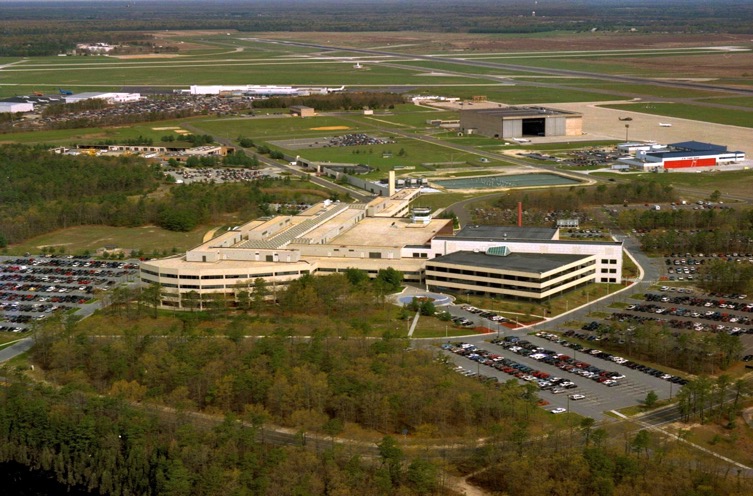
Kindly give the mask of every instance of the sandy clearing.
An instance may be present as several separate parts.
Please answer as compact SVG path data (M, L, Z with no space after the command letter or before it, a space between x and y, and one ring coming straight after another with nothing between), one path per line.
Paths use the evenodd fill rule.
M310 130L323 131L331 131L342 130L346 130L350 129L349 127L345 126L325 126L321 127L309 128Z
M150 129L157 131L168 130L179 130L182 128L178 127L173 127L167 126L169 127L154 127Z

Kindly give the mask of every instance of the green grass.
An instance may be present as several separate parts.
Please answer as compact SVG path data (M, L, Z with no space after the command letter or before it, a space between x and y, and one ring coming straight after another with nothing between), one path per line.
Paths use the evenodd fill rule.
M753 189L753 171L749 170L733 171L706 173L667 173L661 174L651 173L631 174L627 176L619 173L593 173L600 177L639 178L655 182L664 185L681 186L708 192L712 192L717 189L725 194L738 195L749 197L751 189Z
M126 249L139 249L150 255L155 250L161 252L166 249L170 253L174 247L179 252L183 252L200 244L204 234L214 226L202 226L190 232L178 232L168 231L155 226L148 226L133 228L127 228L103 226L96 225L73 227L38 236L19 244L10 245L7 251L11 254L19 255L27 252L39 254L41 247L64 247L67 254L80 254L87 250L92 253L97 249L110 244Z
M179 121L158 121L122 127L69 129L58 130L0 134L0 143L8 142L29 144L37 143L61 145L80 144L93 144L98 141L107 140L119 140L132 139L140 136L153 139L155 145L163 144L160 140L162 136L169 135L178 136L173 130L156 130L152 128L167 127L181 127L181 123L191 123L192 119L183 119ZM190 146L189 142L177 141L170 144Z
M700 100L711 103L717 103L727 105L740 106L745 107L749 107L753 108L753 97L729 97L727 98L708 98Z
M298 85L357 85L361 84L404 85L467 83L469 78L458 76L422 76L423 70L403 69L381 65L372 66L366 71L353 69L352 63L335 63L327 61L307 60L269 59L254 54L252 59L223 59L209 58L205 60L177 58L124 60L80 58L72 62L67 57L46 66L38 64L6 68L0 74L0 81L3 85L14 84L60 86L76 91L101 85L109 86L138 85L166 85L187 86L191 84L247 84L251 82L259 84Z
M596 80L575 82L570 80L566 80L559 83L568 86L572 86L582 90L586 90L590 88L632 94L668 98L697 98L708 97L721 94L716 92L689 89L650 85L649 84L643 85L600 81Z
M753 112L741 110L722 109L707 107L696 106L691 104L659 103L652 103L648 105L644 103L636 104L618 104L602 105L607 108L637 112L655 115L668 116L694 120L708 122L745 127L753 127Z
M472 194L452 193L430 193L421 195L419 199L417 199L415 203L416 205L430 207L434 209L445 208L460 201L477 196Z

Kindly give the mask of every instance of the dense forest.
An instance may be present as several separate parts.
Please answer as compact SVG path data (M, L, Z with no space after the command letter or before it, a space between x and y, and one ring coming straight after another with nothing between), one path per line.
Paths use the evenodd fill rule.
M408 340L392 330L398 309L381 303L380 293L398 283L393 274L383 273L381 283L369 281L359 270L344 274L306 279L279 294L280 304L229 312L217 309L176 315L153 313L146 296L120 289L109 310L84 321L57 316L39 327L32 359L45 379L59 387L36 386L10 371L10 386L0 389L0 462L11 460L52 473L60 481L108 494L398 495L450 494L447 473L473 474L470 480L498 494L537 496L747 495L750 479L724 462L705 455L684 442L685 433L674 439L619 421L596 426L591 419L550 415L538 407L537 388L512 380L498 385L458 375L431 351L407 348ZM679 392L681 410L688 421L720 426L719 442L736 442L736 421L747 385L723 375L714 380L701 376ZM724 403L725 393L738 391L735 401ZM334 442L339 437L356 439L348 443Z
M753 11L749 1L732 0L709 3L676 0L668 5L644 1L632 2L629 7L619 3L591 1L556 1L539 4L530 1L496 2L478 0L459 3L446 0L380 3L355 1L321 1L313 2L273 1L255 2L252 10L240 1L218 2L191 2L191 8L177 9L173 1L132 3L126 2L5 2L0 27L3 33L0 56L28 56L53 55L75 47L76 42L129 42L148 45L149 36L139 33L145 31L214 29L256 32L283 31L361 32L366 31L412 31L490 33L528 33L562 31L617 30L627 31L689 33L700 32L749 33Z
M404 103L405 99L402 95L395 93L371 92L350 92L325 95L317 95L302 97L279 97L253 101L254 108L287 108L294 105L303 105L312 107L320 111L345 110L359 110L364 108L377 109L386 109L398 104Z
M57 229L81 225L98 224L129 227L154 224L170 230L185 231L229 213L237 213L241 219L251 219L266 213L270 202L288 203L317 201L329 196L308 183L295 184L288 178L279 180L264 178L251 182L215 184L197 183L168 186L158 165L147 165L143 159L131 156L109 157L55 155L44 147L20 145L2 145L0 149L0 176L8 178L0 183L0 199L4 207L0 212L0 238L6 243L14 243ZM161 185L166 189L159 194L152 194Z

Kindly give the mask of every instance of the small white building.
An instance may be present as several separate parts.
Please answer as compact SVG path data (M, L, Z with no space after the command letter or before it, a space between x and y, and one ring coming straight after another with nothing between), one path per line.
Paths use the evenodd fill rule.
M72 95L68 95L64 97L65 103L69 104L92 99L100 99L105 100L109 103L118 103L135 102L141 100L141 96L140 93L114 93L110 92L106 93L98 92L85 92Z
M6 102L0 102L0 113L17 113L32 112L34 109L34 103Z

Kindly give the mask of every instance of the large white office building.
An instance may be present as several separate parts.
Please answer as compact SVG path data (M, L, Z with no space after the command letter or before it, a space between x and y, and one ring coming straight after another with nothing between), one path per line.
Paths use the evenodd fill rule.
M622 244L618 242L585 242L559 241L559 229L515 227L469 226L454 234L451 220L410 215L410 203L418 194L418 190L403 190L390 197L380 197L366 204L348 204L325 201L295 216L284 215L255 220L226 232L182 255L142 262L140 272L142 282L162 285L162 306L176 308L186 307L186 295L190 293L192 303L220 292L232 302L240 289L252 287L255 278L263 278L273 294L282 290L292 281L307 274L330 274L353 268L362 269L374 278L380 269L393 268L402 271L406 281L434 289L491 294L537 301L592 282L620 282L622 267Z

